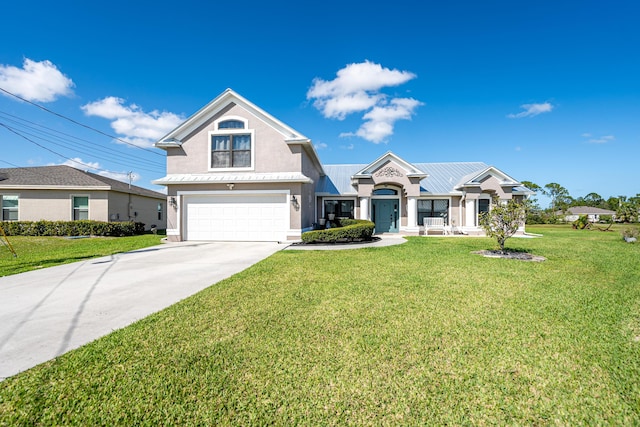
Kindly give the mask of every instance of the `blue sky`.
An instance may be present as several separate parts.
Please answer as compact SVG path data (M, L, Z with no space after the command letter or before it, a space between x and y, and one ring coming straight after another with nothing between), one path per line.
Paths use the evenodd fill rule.
M164 152L151 147L153 142L229 87L313 140L323 163L368 163L388 151L414 162L484 161L519 179L543 185L557 181L576 198L594 191L604 197L639 194L640 124L640 4L634 1L549 1L527 2L487 1L434 1L212 2L116 1L109 2L11 2L3 7L3 24L0 28L0 88L111 136L100 134L3 93L0 97L0 139L0 167L60 164L76 158L83 169L124 178L132 170L137 185L162 191L150 182L164 175Z

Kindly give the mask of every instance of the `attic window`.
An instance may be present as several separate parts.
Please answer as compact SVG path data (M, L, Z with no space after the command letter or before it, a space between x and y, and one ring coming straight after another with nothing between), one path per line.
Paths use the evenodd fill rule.
M226 121L219 122L218 125L218 129L244 129L245 127L245 123L239 120L224 120Z

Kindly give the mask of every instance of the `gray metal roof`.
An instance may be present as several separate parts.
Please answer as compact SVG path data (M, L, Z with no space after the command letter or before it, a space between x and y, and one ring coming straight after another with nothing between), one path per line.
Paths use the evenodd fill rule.
M466 176L479 173L487 169L489 166L482 162L455 162L451 163L413 163L413 165L429 175L429 176L421 181L421 192L433 194L448 194L454 191L454 187ZM351 185L351 177L358 172L368 166L367 164L349 164L345 165L324 165L326 176L321 178L317 184L316 191L320 193L334 195L342 195L357 194L357 189Z
M448 194L454 191L454 187L462 181L467 176L480 173L490 167L482 162L454 162L452 163L414 163L415 166L426 172L429 176L421 181L421 192L433 194Z
M326 176L321 177L316 187L316 192L319 193L334 195L351 194L357 194L357 189L351 185L351 176L352 176L367 166L367 164L346 164L342 165L324 165Z
M126 183L117 180L81 170L65 165L50 166L9 168L0 168L0 189L20 189L20 187L36 187L45 189L68 188L89 188L114 191L162 199L167 199L164 194Z

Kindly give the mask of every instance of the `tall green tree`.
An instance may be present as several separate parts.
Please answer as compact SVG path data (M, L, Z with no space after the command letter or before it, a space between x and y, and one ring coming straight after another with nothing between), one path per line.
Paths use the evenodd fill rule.
M601 208L605 205L605 200L598 194L594 192L587 194L583 199L584 204L588 206Z
M553 213L558 209L565 209L566 207L572 200L568 190L564 187L557 183L549 183L544 186L543 193L551 199L551 208Z
M527 212L534 211L539 211L540 207L538 203L538 199L534 196L531 196L527 199L526 208ZM543 188L536 184L530 181L521 181L521 184L533 191L537 193L544 193Z

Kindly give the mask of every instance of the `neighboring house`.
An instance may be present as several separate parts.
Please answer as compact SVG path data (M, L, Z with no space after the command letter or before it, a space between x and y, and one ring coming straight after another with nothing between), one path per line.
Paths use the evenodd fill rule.
M69 166L51 166L11 168L0 169L0 194L3 221L36 221L40 220L65 221L86 219L100 221L134 221L144 223L147 230L154 224L159 229L166 229L166 195L99 175L79 170Z
M299 239L302 232L311 230L324 219L331 217L370 219L376 224L376 232L419 234L425 217L442 217L447 227L469 234L482 234L477 215L490 209L491 197L496 194L501 200L522 199L533 193L507 174L494 167L481 163L411 163L389 152L367 164L347 165L322 165L310 139L280 121L228 88L220 95L155 144L167 152L167 175L153 183L167 186L169 209L167 235L170 240L282 241Z
M585 206L573 206L575 207L570 207L565 211L557 211L556 214L558 216L564 216L565 222L572 222L578 219L580 216L585 215L587 216L589 222L596 222L600 221L601 216L611 216L615 220L616 212L610 210L593 207Z

